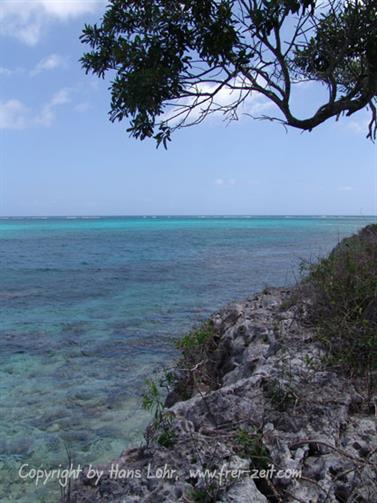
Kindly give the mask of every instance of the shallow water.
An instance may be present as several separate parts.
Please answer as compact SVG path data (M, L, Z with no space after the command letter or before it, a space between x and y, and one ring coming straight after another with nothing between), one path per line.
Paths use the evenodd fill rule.
M0 411L0 502L54 502L56 485L36 488L31 482L21 482L17 474L23 462L35 467L51 468L67 462L66 446L70 450L76 463L96 463L116 457L128 444L142 441L142 432L148 419L140 407L140 398L145 378L175 357L174 340L213 311L231 300L244 297L266 286L290 285L296 279L300 258L313 258L325 253L341 239L376 219L363 217L210 217L97 218L0 219Z

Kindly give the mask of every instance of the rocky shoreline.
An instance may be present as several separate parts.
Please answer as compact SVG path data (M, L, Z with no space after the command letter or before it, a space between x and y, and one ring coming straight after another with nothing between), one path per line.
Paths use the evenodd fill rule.
M285 502L377 502L377 433L375 396L369 396L362 380L351 379L322 366L322 349L313 337L312 329L305 321L305 302L290 302L292 291L285 289L271 289L242 302L231 304L212 316L210 322L213 332L209 358L198 361L192 369L181 369L182 361L178 362L173 390L168 394L165 406L146 431L146 446L127 450L109 465L98 467L102 472L99 482L86 471L70 492L69 502L113 502L231 502L244 503ZM200 355L199 347L190 349ZM164 435L157 434L163 428Z

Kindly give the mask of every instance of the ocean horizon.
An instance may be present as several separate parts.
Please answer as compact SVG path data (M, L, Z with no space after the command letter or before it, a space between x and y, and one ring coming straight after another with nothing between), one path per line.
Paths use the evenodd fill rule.
M348 218L377 218L377 215L370 214L296 214L213 214L167 214L152 213L148 214L92 214L67 214L45 215L4 215L0 216L0 219L28 220L31 219L55 219L80 218L84 219L88 218L99 219L114 218L118 219L127 218Z

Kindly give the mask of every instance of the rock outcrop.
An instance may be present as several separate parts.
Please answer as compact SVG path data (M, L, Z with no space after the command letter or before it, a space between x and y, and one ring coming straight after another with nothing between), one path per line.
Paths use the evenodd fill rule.
M215 335L209 360L198 361L196 369L178 369L176 389L167 396L167 406L147 431L147 446L127 450L110 465L98 467L103 473L98 482L84 474L74 487L70 496L70 502L136 502L232 502L237 503L294 502L377 502L377 453L376 402L363 381L344 376L323 366L322 350L305 321L305 303L289 302L291 292L286 289L271 289L244 301L230 305L212 316L211 321ZM183 398L188 371L194 373L201 367L200 376L205 375L206 367L217 384L210 386L201 379L187 387L189 396ZM164 438L157 433L163 422Z

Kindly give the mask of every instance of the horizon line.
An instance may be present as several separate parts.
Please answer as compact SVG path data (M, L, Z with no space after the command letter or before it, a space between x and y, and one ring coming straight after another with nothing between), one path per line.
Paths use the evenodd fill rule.
M246 218L263 217L283 217L287 218L292 217L338 217L377 218L377 214L342 214L320 213L288 214L290 213L262 214L263 213L250 214L234 214L218 213L210 214L198 213L194 214L186 213L179 214L157 213L147 213L143 214L57 214L15 215L0 215L0 219L8 219L47 218L129 218L183 218L191 217L202 218L225 217L229 217L233 218L240 217Z

